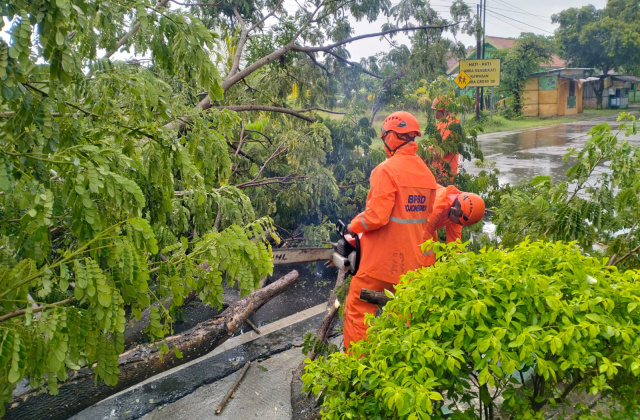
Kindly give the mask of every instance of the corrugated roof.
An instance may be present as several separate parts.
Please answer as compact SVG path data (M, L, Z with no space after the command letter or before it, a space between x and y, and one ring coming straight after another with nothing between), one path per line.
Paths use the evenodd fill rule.
M546 63L541 63L540 66L541 68L550 69L554 69L565 68L566 66L566 61L562 59L556 55L552 55L551 60L548 64Z
M485 36L485 43L492 46L497 49L506 49L511 50L516 40L513 38L507 38L491 36ZM541 68L550 70L564 68L566 67L566 61L553 54L549 63L540 63ZM453 58L447 58L447 74L452 75L458 72L458 60ZM477 48L474 46L467 48L466 54L467 60Z
M564 78L583 78L585 74L559 74L563 71L568 70L594 70L591 68L567 68L564 67L560 68L552 68L547 70L534 73L530 74L530 77L536 77L550 75L557 75Z
M640 82L640 78L635 76L629 75L613 75L609 76L613 79L616 79L621 80L627 82L638 83Z
M485 36L485 42L493 46L497 49L508 49L510 50L513 46L515 39L513 38L506 38L490 36Z

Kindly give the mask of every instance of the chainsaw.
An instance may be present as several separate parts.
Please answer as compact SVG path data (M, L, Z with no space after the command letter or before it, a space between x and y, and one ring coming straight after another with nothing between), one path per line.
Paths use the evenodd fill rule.
M356 274L358 270L360 262L360 235L353 235L348 233L344 222L338 220L336 224L336 230L340 236L337 242L331 244L331 247L323 248L296 248L274 249L273 252L274 265L297 263L324 261L329 261L339 269L344 269L352 275Z

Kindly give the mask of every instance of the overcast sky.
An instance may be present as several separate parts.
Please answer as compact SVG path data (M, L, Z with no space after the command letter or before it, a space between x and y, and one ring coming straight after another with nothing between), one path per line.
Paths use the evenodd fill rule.
M487 0L486 27L486 35L504 37L518 37L521 32L531 32L542 35L551 35L557 26L551 23L551 16L565 9L573 7L580 7L591 4L600 9L605 8L607 0L533 0L529 1L515 0ZM357 62L361 58L370 56L388 50L390 46L387 40L376 38L363 39L347 46L353 60ZM380 32L382 24L386 23L386 18L381 18L374 22L354 22L355 35ZM445 18L450 19L449 9L454 0L430 0L431 7ZM458 35L458 39L468 46L475 45L475 39L465 35ZM299 7L296 0L284 0L284 5L288 10L293 11ZM409 44L408 37L401 35L394 38L395 42ZM117 59L128 59L132 54L118 53L112 58ZM0 37L8 41L9 39L8 33L9 27L5 26ZM467 4L474 10L478 1L466 0ZM392 4L398 4L400 0L391 0ZM444 35L453 39L451 33Z
M486 35L504 37L517 37L523 32L531 32L542 35L551 35L556 28L551 22L551 16L565 9L573 7L580 7L591 4L600 10L606 6L606 0L535 0L531 1L513 0L487 0L486 27ZM388 42L377 38L371 38L353 43L348 48L354 61L387 50L389 46ZM355 35L380 31L380 27L386 20L380 19L373 23L359 22L354 24L356 31ZM454 0L431 0L431 7L444 17L450 20L449 8ZM467 46L475 45L475 39L468 36L458 36L458 40L462 41ZM479 1L466 0L466 3L474 10ZM408 44L408 39L397 37L398 41ZM391 0L393 4L397 4L400 0ZM285 4L294 1L292 0L285 0ZM451 33L446 36L451 37Z

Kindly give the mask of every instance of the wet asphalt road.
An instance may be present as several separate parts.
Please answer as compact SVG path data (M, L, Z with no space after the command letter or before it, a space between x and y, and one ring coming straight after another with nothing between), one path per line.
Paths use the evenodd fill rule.
M516 185L521 182L527 182L538 175L551 176L554 181L563 180L565 171L572 165L571 161L564 163L563 158L569 148L581 149L589 137L588 133L595 125L604 121L610 124L615 133L620 125L616 121L616 115L611 115L599 120L590 120L530 129L518 132L489 133L478 136L478 143L485 156L485 161L493 161L500 172L499 179L501 185L506 184ZM469 173L476 174L480 171L472 162L464 161L461 166ZM626 138L630 143L640 147L640 134ZM624 139L624 132L617 138Z

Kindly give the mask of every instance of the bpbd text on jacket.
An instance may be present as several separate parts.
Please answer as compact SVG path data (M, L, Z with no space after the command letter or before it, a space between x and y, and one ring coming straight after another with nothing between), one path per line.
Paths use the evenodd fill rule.
M410 212L418 212L427 210L427 205L425 204L426 200L426 196L422 195L408 195L408 204L405 205L405 211Z

